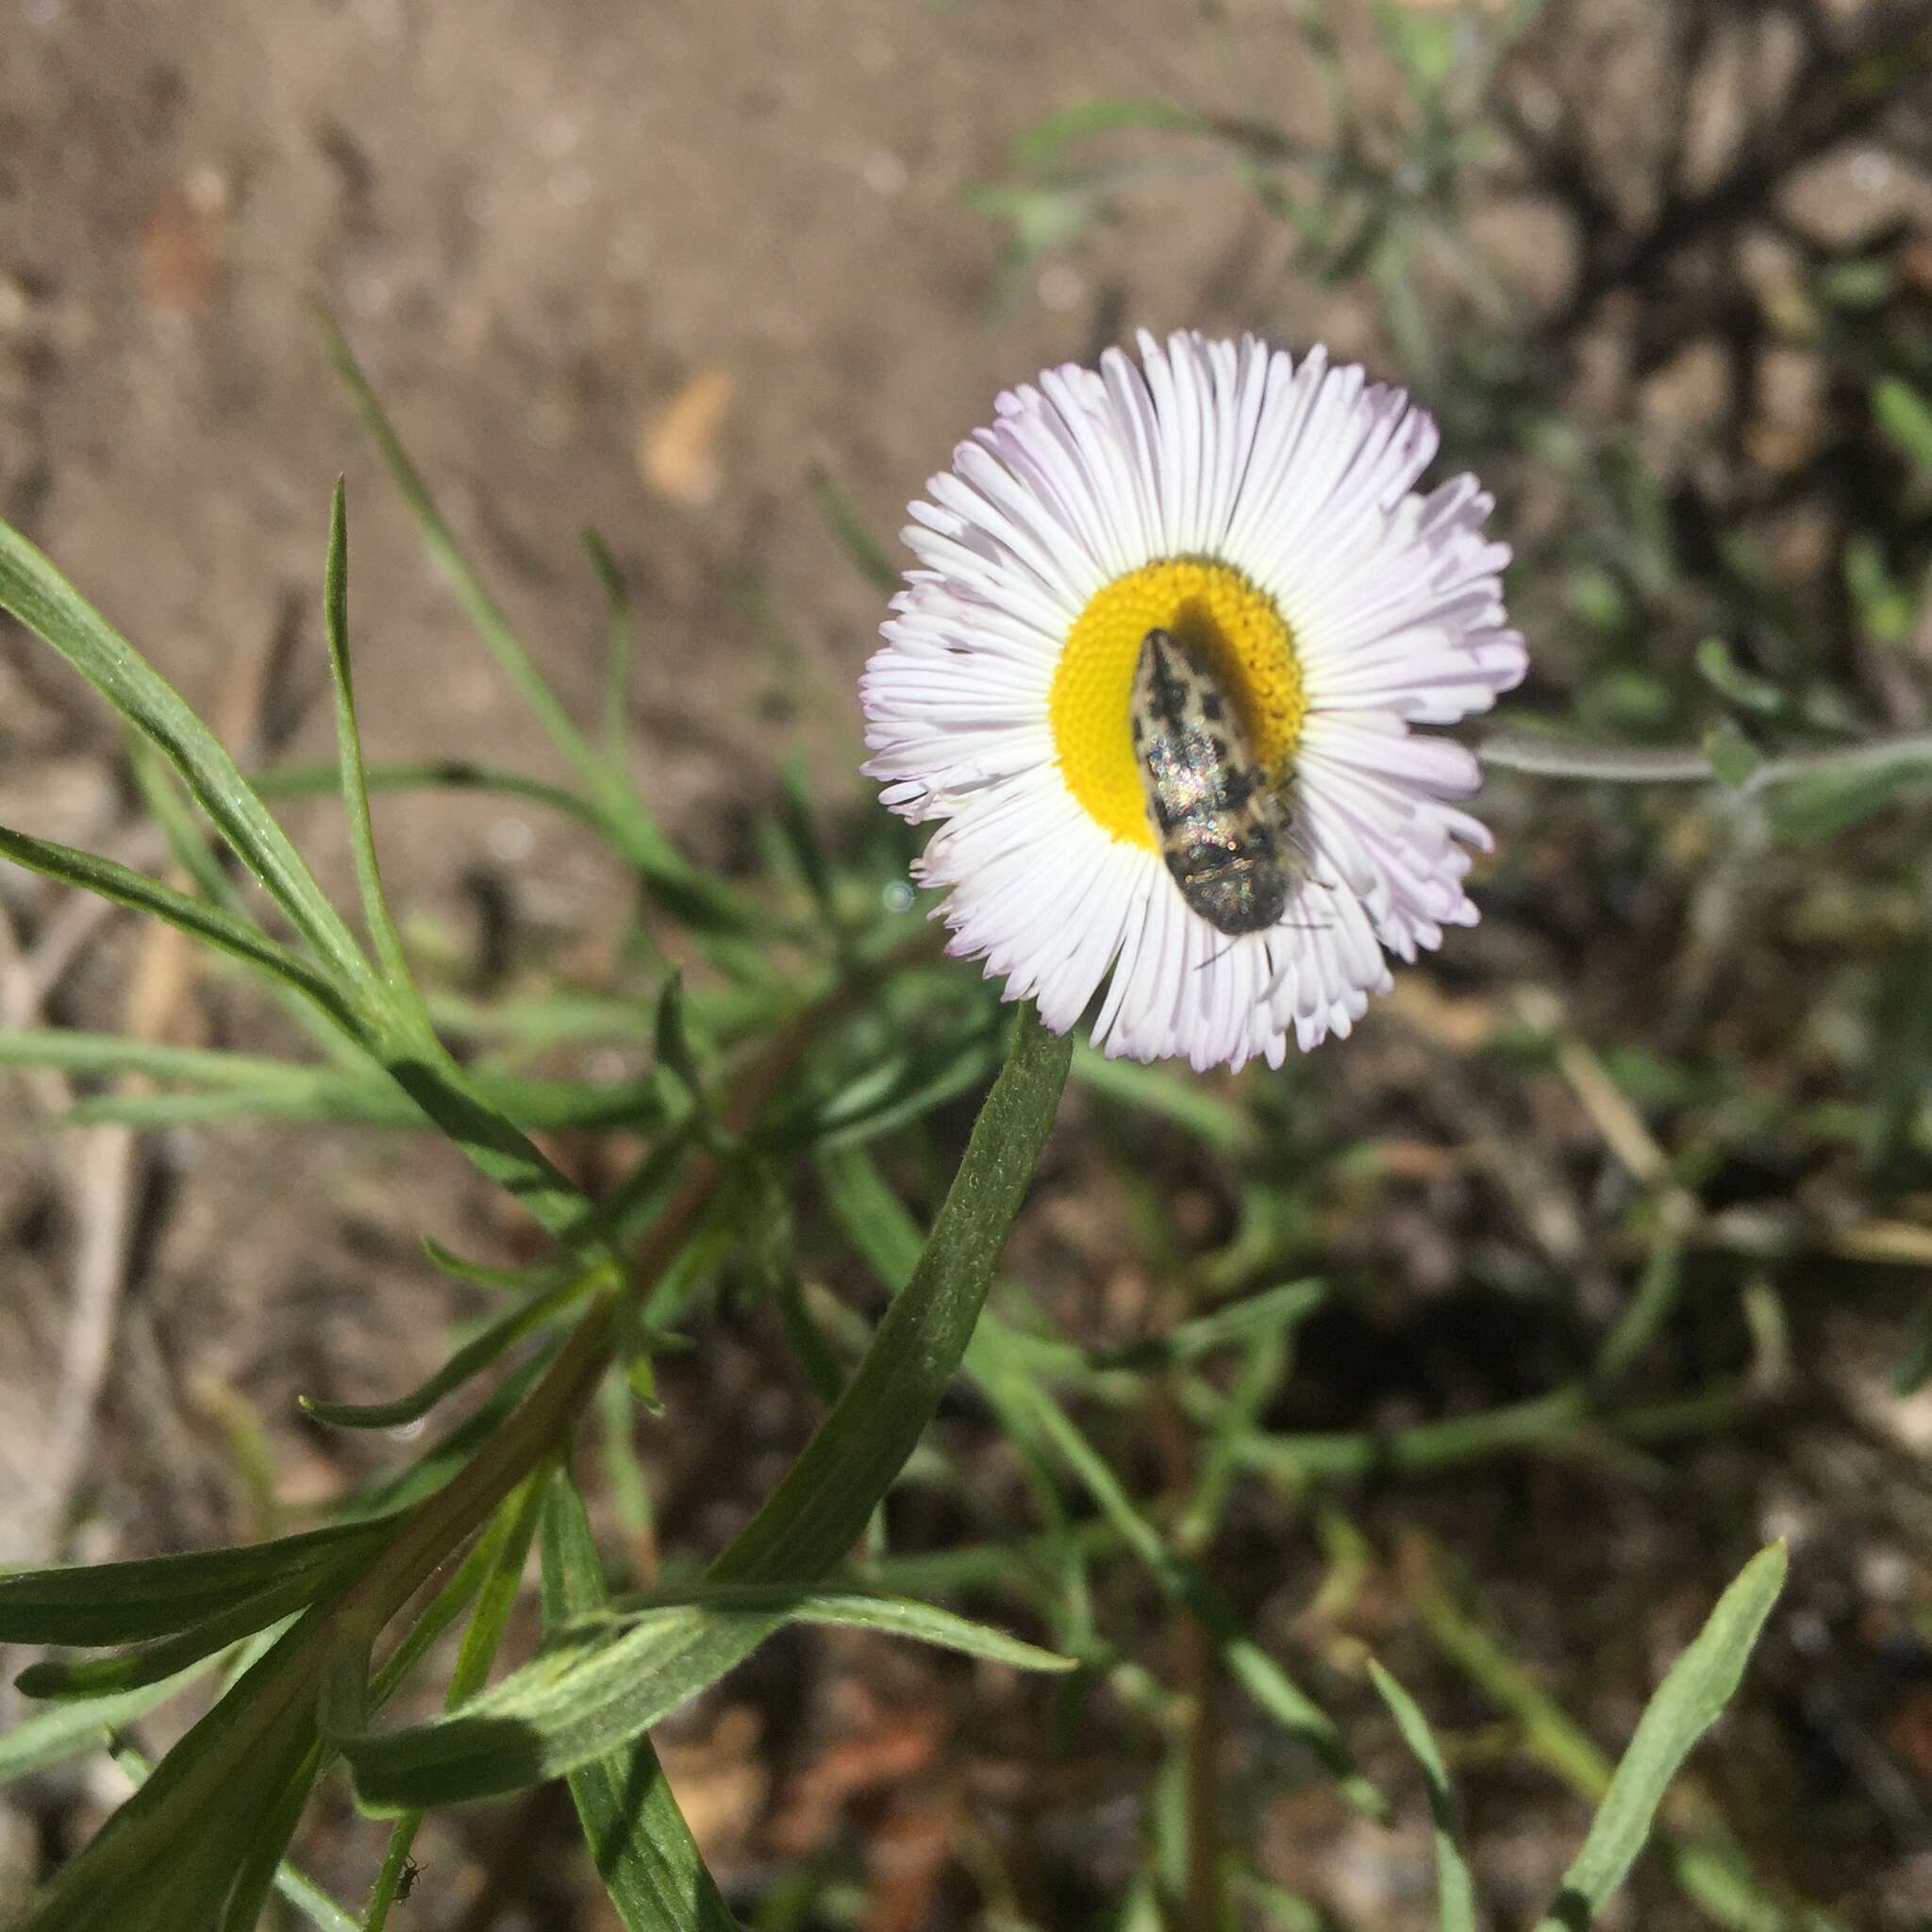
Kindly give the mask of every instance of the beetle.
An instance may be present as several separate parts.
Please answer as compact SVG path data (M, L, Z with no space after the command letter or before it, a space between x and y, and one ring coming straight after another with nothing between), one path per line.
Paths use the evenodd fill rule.
M1132 741L1150 815L1162 858L1189 907L1218 931L1231 938L1264 930L1279 922L1304 872L1290 793L1272 780L1255 757L1232 702L1202 651L1170 631L1157 626L1143 636L1133 682L1130 713Z

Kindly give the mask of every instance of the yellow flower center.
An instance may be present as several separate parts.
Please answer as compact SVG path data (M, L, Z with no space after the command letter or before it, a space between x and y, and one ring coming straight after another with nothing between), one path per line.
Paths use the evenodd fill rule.
M1251 752L1272 779L1285 774L1300 737L1307 705L1291 631L1272 599L1233 568L1210 559L1173 558L1143 565L1107 585L1091 599L1068 633L1050 690L1049 713L1058 761L1072 793L1097 824L1117 839L1158 850L1131 735L1132 686L1142 641L1149 629L1164 628L1204 654L1236 709Z

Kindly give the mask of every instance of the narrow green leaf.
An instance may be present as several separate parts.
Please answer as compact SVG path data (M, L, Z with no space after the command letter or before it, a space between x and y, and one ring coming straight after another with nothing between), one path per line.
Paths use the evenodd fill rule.
M1674 1663L1647 1707L1603 1799L1579 1855L1566 1874L1557 1898L1536 1932L1583 1932L1623 1879L1649 1834L1657 1811L1685 1757L1735 1693L1757 1639L1784 1585L1789 1561L1783 1544L1774 1544L1758 1553L1724 1592L1700 1634Z
M1245 1109L1213 1094L1200 1079L1167 1068L1109 1058L1084 1041L1075 1044L1073 1065L1074 1078L1091 1091L1118 1105L1168 1119L1220 1154L1237 1154L1248 1147L1255 1138L1254 1122Z
M388 1534L391 1524L381 1518L321 1529L261 1543L92 1566L65 1566L0 1574L0 1642L48 1643L86 1646L139 1641L180 1631L264 1591L357 1560Z
M627 772L597 751L579 731L458 544L343 337L327 313L317 311L326 350L418 526L422 541L499 668L579 779L616 848L650 885L661 902L700 929L769 934L770 919L688 861L658 826Z
M1368 1664L1369 1674L1423 1772L1433 1823L1438 1887L1439 1932L1477 1932L1474 1886L1462 1842L1458 1808L1440 1751L1423 1712L1405 1690L1372 1657Z
M60 1706L33 1714L0 1735L0 1785L107 1745L115 1732L172 1698L208 1673L220 1660L219 1653L204 1657L172 1677L114 1695Z
M325 625L333 685L341 792L349 822L350 842L365 922L379 964L393 992L414 1008L420 1008L420 998L382 889L355 706L347 628L347 542L345 484L339 477L332 496L324 588Z
M777 824L791 857L810 895L820 920L830 931L838 931L839 916L832 862L812 810L807 775L802 761L795 757L787 758L781 770Z
M1781 839L1801 844L1834 836L1882 813L1907 798L1923 795L1932 785L1932 750L1881 764L1847 761L1843 768L1810 771L1780 783L1768 801L1768 818L1773 830Z
M485 1576L454 1667L447 1701L452 1709L475 1697L483 1689L514 1607L525 1564L540 1521L543 1491L541 1475L531 1475L499 1507L497 1521L502 1524L499 1554Z
M568 789L519 774L458 758L419 761L381 761L364 766L364 785L369 793L427 790L478 791L539 804L572 818L608 839L611 835L608 818L596 803ZM255 774L252 782L263 798L298 798L337 793L341 784L339 762L277 767Z
M588 1272L577 1270L545 1292L534 1295L499 1316L470 1341L454 1352L443 1365L410 1392L386 1403L359 1405L328 1402L306 1396L299 1397L301 1408L319 1421L337 1426L360 1429L395 1427L419 1419L454 1390L489 1366L519 1340L597 1287L610 1283L612 1269L601 1265Z
M44 556L4 521L0 521L0 608L6 608L52 647L134 727L154 742L180 773L196 803L321 958L344 991L370 986L373 974L349 931L280 827L225 749L179 694L72 588Z
M595 530L586 529L582 541L606 598L608 627L604 704L604 758L614 769L623 770L627 765L629 734L629 686L634 636L630 598L620 569L601 536Z
M988 1031L945 1043L933 1052L908 1055L877 1069L875 1076L857 1081L826 1100L773 1122L758 1136L759 1144L776 1150L809 1144L824 1150L868 1144L927 1114L982 1082L997 1055L996 1036Z
M319 1741L310 1741L281 1777L278 1790L269 1782L273 1799L261 1807L235 1862L233 1882L216 1932L257 1932L271 1891L283 1867L284 1857L323 1768L324 1749Z
M154 1685L171 1677L198 1661L298 1611L326 1587L330 1570L298 1571L292 1577L254 1593L174 1634L115 1656L70 1661L46 1659L25 1668L15 1682L26 1696L46 1699L93 1699Z
M315 1735L313 1697L290 1700L275 1694L283 1663L301 1644L314 1612L287 1630L208 1711L37 1900L30 1932L183 1932L221 1926L240 1873L268 1831L280 1825L284 1802L313 1751ZM249 1775L226 1780L218 1796L212 1785L222 1750L245 1738ZM173 1822L184 1807L195 1821L194 1831L177 1831Z
M1884 376L1873 384L1871 401L1874 417L1882 433L1920 469L1932 474L1932 402L1907 383L1894 376Z
M690 1932L737 1932L736 1923L709 1874L646 1736L572 1773L568 1781L588 1847L615 1911L630 1932L664 1932L667 1927L690 1928ZM543 1607L547 1630L602 1608L608 1599L581 1495L566 1468L554 1470L545 1499L541 1536Z
M808 475L808 486L829 530L865 581L880 591L891 593L900 588L900 574L850 500L826 471L814 467Z
M1208 1314L1184 1321L1169 1331L1108 1349L1083 1352L1086 1364L1095 1370L1145 1367L1190 1362L1217 1350L1249 1341L1262 1335L1287 1335L1324 1305L1328 1291L1320 1280L1308 1279L1280 1285L1245 1296Z
M1317 1757L1349 1802L1371 1816L1382 1816L1388 1807L1380 1792L1356 1767L1333 1718L1298 1687L1275 1659L1243 1634L1237 1611L1185 1557L1171 1547L1136 1506L1111 1466L1075 1424L1059 1403L1043 1388L1015 1377L1008 1388L1017 1406L1068 1466L1170 1600L1190 1609L1215 1642L1224 1666L1256 1703Z
M239 902L239 896L208 840L203 823L194 816L164 756L149 739L131 728L125 732L129 766L147 809L163 834L170 855L204 898L246 924L255 924Z
M446 1694L445 1709L454 1710L474 1699L487 1680L520 1591L523 1573L540 1516L544 1487L541 1473L532 1473L499 1505L480 1542L479 1585ZM422 1818L419 1810L408 1810L398 1817L364 1917L365 1932L383 1932L391 1907L401 1894L409 1866L409 1851ZM324 1732L335 1741L339 1734L331 1730L325 1707Z
M1074 1661L927 1605L857 1591L768 1585L697 1586L682 1597L627 1612L620 1607L568 1624L536 1659L447 1717L394 1732L341 1736L338 1740L355 1773L358 1798L377 1811L486 1798L569 1774L623 1747L734 1666L769 1635L789 1623L831 1624L878 1631L1024 1668L1060 1671Z
M1204 133L1212 131L1212 123L1198 110L1154 97L1095 99L1047 114L1016 138L1008 149L1008 163L1016 172L1032 173L1054 166L1069 147L1100 135L1129 129L1148 129Z
M693 1049L685 1020L682 974L674 971L665 981L658 999L654 1030L657 1062L680 1083L691 1101L702 1108L705 1086L703 1074Z
M1698 671L1720 694L1740 708L1761 716L1774 716L1787 708L1787 692L1777 684L1748 670L1740 663L1725 638L1714 635L1703 639L1693 657Z
M343 991L319 970L249 925L205 903L111 859L0 827L0 856L41 874L94 893L129 909L160 919L246 964L274 974L300 991L352 1036L360 1037L367 1026Z
M723 1614L770 1614L789 1621L864 1629L921 1641L941 1648L1028 1670L1060 1672L1076 1669L1076 1660L912 1598L866 1590L822 1587L806 1589L775 1585L720 1585L698 1581L684 1589L669 1589L614 1600L596 1615L575 1621L558 1630L556 1649L578 1643L590 1649L610 1641L612 1625L647 1622L671 1610L690 1607Z
M495 1563L497 1550L488 1534L476 1540L456 1572L410 1625L379 1666L368 1675L364 1697L365 1712L372 1713L381 1708L408 1675L471 1605Z
M976 1324L1000 1249L1023 1201L1063 1090L1070 1058L1070 1041L1048 1033L1030 1003L1021 1009L1007 1061L978 1116L962 1160L906 1291L893 1302L844 1394L756 1519L722 1557L711 1574L719 1582L784 1581L821 1575L848 1551L910 1454L960 1363Z
M609 769L576 729L498 605L483 586L452 533L339 327L325 311L317 310L326 351L418 526L423 542L497 664L564 758L599 801L607 799L613 780Z
M341 1906L309 1877L284 1862L275 1873L275 1890L320 1932L363 1932L362 1922Z
M0 1066L50 1067L72 1073L110 1074L140 1074L155 1078L211 1086L272 1091L285 1087L291 1092L305 1092L314 1078L325 1071L298 1062L218 1050L192 1048L131 1039L124 1036L58 1028L25 1028L0 1032Z

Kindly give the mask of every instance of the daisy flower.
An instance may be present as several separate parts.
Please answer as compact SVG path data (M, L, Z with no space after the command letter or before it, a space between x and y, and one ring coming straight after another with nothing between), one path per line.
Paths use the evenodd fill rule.
M922 883L945 888L951 953L980 959L1059 1032L1077 1023L1104 984L1092 1038L1109 1055L1238 1066L1347 1032L1391 980L1387 954L1408 961L1477 915L1462 882L1486 829L1455 803L1477 790L1477 759L1459 742L1412 730L1485 709L1527 669L1523 639L1507 627L1498 577L1510 553L1481 531L1493 502L1468 475L1417 492L1439 441L1434 421L1404 393L1325 358L1189 335L1140 339L1141 365L1110 349L1096 372L1069 364L998 398L994 422L959 446L904 535L918 558L862 679L869 763L888 805L911 822L941 821L916 870ZM1209 845L1222 885L1198 872Z

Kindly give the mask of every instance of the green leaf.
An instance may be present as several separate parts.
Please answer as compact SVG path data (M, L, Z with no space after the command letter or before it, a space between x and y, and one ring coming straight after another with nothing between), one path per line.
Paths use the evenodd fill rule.
M610 767L623 772L627 766L629 738L629 690L634 634L629 593L615 560L599 533L586 528L581 539L606 599L608 634L604 706L604 758Z
M1083 1040L1076 1043L1073 1062L1074 1079L1111 1102L1170 1120L1217 1153L1232 1155L1245 1150L1255 1139L1254 1123L1245 1109L1216 1095L1197 1077L1167 1068L1107 1057Z
M1565 1875L1557 1900L1536 1932L1583 1932L1624 1876L1648 1836L1658 1807L1687 1755L1734 1695L1757 1639L1782 1589L1788 1567L1784 1545L1774 1544L1758 1553L1724 1594L1700 1634L1674 1665L1647 1707L1594 1818L1582 1850Z
M704 1079L686 1024L682 974L674 971L665 981L658 1004L654 1029L656 1057L658 1066L671 1074L683 1088L691 1102L702 1108L705 1092Z
M323 1768L324 1752L320 1742L309 1742L280 1778L279 1790L271 1782L267 1788L275 1795L252 1823L236 1865L235 1874L217 1932L257 1932L270 1893L283 1867L283 1858Z
M1839 769L1821 768L1780 782L1768 800L1768 819L1774 833L1792 842L1810 842L1848 830L1932 787L1932 747L1922 755L1876 764L1849 759Z
M421 1004L397 928L383 893L370 810L354 697L347 628L347 545L345 484L339 477L332 497L324 589L325 625L333 687L341 797L348 815L351 848L365 921L382 970L393 991L415 1008Z
M888 1634L1023 1668L1061 1672L1074 1661L931 1606L867 1591L779 1585L697 1585L640 1607L622 1606L565 1624L536 1659L449 1717L393 1733L339 1736L363 1806L378 1811L490 1797L571 1773L622 1747L737 1664L769 1635L789 1623L827 1624Z
M1327 1300L1328 1291L1321 1281L1310 1279L1283 1284L1254 1293L1207 1314L1177 1324L1173 1329L1110 1349L1083 1351L1084 1360L1092 1369L1131 1368L1188 1362L1219 1349L1250 1341L1258 1336L1287 1334L1318 1310Z
M1715 635L1705 638L1696 648L1694 660L1699 673L1723 696L1740 708L1763 716L1773 716L1787 708L1787 694L1779 685L1748 670L1739 662L1726 639Z
M362 1035L365 1023L343 991L322 972L248 924L217 908L109 858L0 827L0 856L41 874L94 893L123 907L162 920L246 964L270 973L296 989L353 1036Z
M647 1737L640 1737L625 1747L584 1765L569 1775L571 1792L591 1857L618 1916L630 1932L664 1932L667 1927L691 1928L691 1932L737 1932L736 1923L704 1863ZM542 1591L546 1631L604 1607L608 1595L580 1492L566 1468L551 1473L541 1526Z
M1030 1003L1022 1008L1007 1061L977 1118L962 1160L907 1288L891 1307L840 1402L758 1517L723 1556L711 1574L720 1582L781 1581L822 1574L857 1541L936 1409L972 1338L999 1252L1019 1209L1065 1084L1071 1043L1047 1032Z
M275 1890L321 1932L363 1932L362 1922L344 1908L304 1874L285 1863L278 1868L274 1880Z
M364 785L369 793L424 790L474 791L539 804L570 817L606 838L610 836L610 823L601 808L582 795L557 785L467 759L450 758L417 761L390 761L364 765ZM296 798L338 793L341 782L340 763L282 766L255 774L253 782L263 798Z
M1762 767L1762 757L1735 722L1728 717L1705 735L1703 748L1713 774L1723 785L1734 791L1744 789Z
M1462 1843L1458 1808L1439 1750L1424 1714L1406 1690L1372 1657L1368 1664L1369 1674L1423 1772L1433 1823L1438 1885L1439 1932L1475 1932L1476 1919L1474 1886Z
M897 591L901 583L900 574L850 500L826 472L814 466L808 474L808 486L830 532L862 577L874 589L887 593Z
M514 1607L541 1507L543 1484L541 1473L532 1473L497 1507L478 1545L477 1589L445 1698L445 1709L454 1710L475 1698L487 1679ZM401 1895L409 1867L409 1852L422 1814L412 1810L398 1817L364 1917L365 1932L383 1932L391 1908ZM348 1702L324 1685L323 1730L334 1742L341 1734L331 1719ZM367 1658L348 1650L348 1666L366 1671ZM366 1709L369 1684L358 1703Z
M812 1144L823 1150L869 1142L927 1114L983 1080L998 1050L994 1033L978 1032L886 1059L829 1096L808 1103L761 1125L757 1139L760 1146L778 1151Z
M243 1869L291 1823L286 1808L294 1787L309 1774L316 1740L313 1700L273 1695L285 1659L301 1647L314 1612L285 1632L211 1707L38 1899L31 1932L93 1932L106 1925L119 1932L201 1932L233 1923L224 1916ZM245 1749L248 1775L238 1778L225 1771L224 1753ZM192 1833L175 1828L183 1813L196 1821Z
M172 1698L212 1670L220 1657L211 1653L172 1677L114 1695L59 1706L31 1715L0 1735L0 1785L107 1745L120 1729Z
M829 932L839 930L839 912L833 866L812 809L808 781L802 760L792 756L782 763L776 824L791 859L808 889L820 920Z
M770 923L724 886L693 867L661 832L626 772L598 752L579 731L460 548L336 324L325 313L317 311L328 354L418 526L423 544L501 671L583 784L614 844L665 903L693 924L708 930L766 932Z
M774 1586L794 1596L842 1560L917 1442L958 1368L974 1330L1001 1245L1020 1207L1067 1076L1069 1042L1047 1033L1030 1006L1022 1010L1008 1062L983 1106L962 1161L908 1286L891 1307L844 1393L765 1507L710 1570L708 1586ZM407 1730L344 1741L361 1799L378 1809L492 1796L570 1772L611 1752L742 1660L785 1617L774 1608L667 1608L591 1657L542 1656L468 1709Z
M65 1566L0 1574L0 1642L89 1646L130 1642L175 1633L272 1588L355 1562L387 1536L392 1525L386 1517L321 1529L257 1544L91 1566Z
M329 1571L304 1572L244 1598L175 1634L128 1652L78 1661L42 1660L25 1669L15 1682L24 1695L46 1699L92 1699L154 1685L176 1674L192 1664L281 1621L303 1607L326 1586Z
M336 1078L334 1071L266 1057L173 1045L108 1034L57 1028L0 1031L0 1066L50 1067L72 1073L110 1074L138 1074L155 1078L224 1088L270 1091L283 1090L305 1096L316 1077Z
M411 1391L386 1403L358 1405L328 1402L306 1396L299 1398L301 1407L320 1422L341 1427L361 1429L396 1427L421 1418L446 1395L490 1365L519 1340L596 1288L611 1283L615 1268L601 1265L589 1271L574 1270L561 1282L504 1312L471 1341L454 1352L441 1367Z
M824 1587L804 1590L779 1585L721 1585L697 1582L685 1589L668 1589L614 1600L601 1612L565 1626L557 1634L558 1648L577 1642L591 1646L609 1641L611 1625L645 1622L687 1607L726 1615L767 1614L800 1623L858 1628L907 1639L1021 1669L1058 1673L1077 1668L1077 1660L1030 1643L932 1605L874 1590Z
M1191 1611L1214 1641L1226 1669L1262 1709L1311 1752L1335 1779L1347 1801L1369 1815L1382 1817L1388 1808L1380 1791L1356 1766L1333 1719L1291 1680L1283 1667L1243 1633L1237 1611L1185 1557L1171 1547L1134 1503L1110 1463L1098 1452L1051 1393L1033 1383L1013 1376L1006 1391L1049 1446L1068 1464L1099 1508L1170 1600ZM995 1369L990 1378L996 1384L1008 1379Z
M1093 99L1046 115L1019 136L1008 148L1008 166L1022 174L1041 171L1058 163L1068 148L1098 136L1134 128L1199 133L1213 132L1213 123L1198 110L1152 97Z
M346 993L370 986L374 976L354 938L280 827L225 749L179 694L72 588L42 553L0 520L0 606L51 646L134 727L156 744L179 772L195 800L225 839L329 968L335 984Z
M1897 377L1885 376L1873 383L1871 404L1874 420L1882 434L1919 468L1932 474L1932 403L1916 389Z

